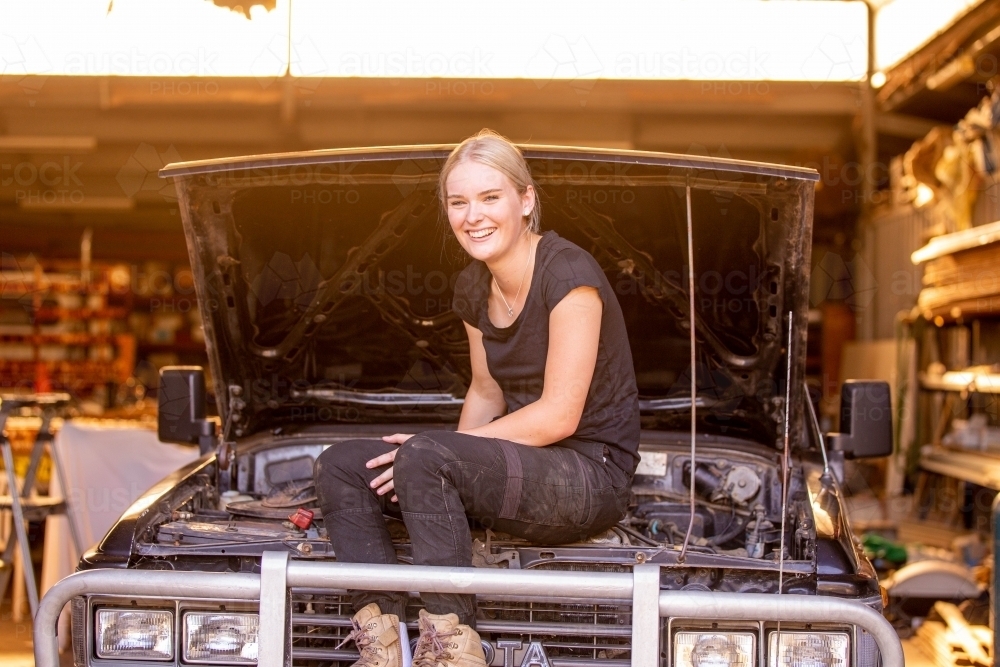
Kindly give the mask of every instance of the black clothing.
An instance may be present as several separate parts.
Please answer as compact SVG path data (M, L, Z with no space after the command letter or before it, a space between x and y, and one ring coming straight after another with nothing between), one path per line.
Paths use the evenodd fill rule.
M393 467L398 504L389 502L390 494L379 497L368 484L387 468L366 469L366 462L396 447L378 440L352 440L330 446L316 461L315 476L326 529L337 559L344 562L397 563L397 557L383 513L402 518L407 526L414 564L469 567L473 562L469 517L485 527L543 544L576 542L614 526L626 513L632 476L638 461L639 419L637 391L626 330L618 301L600 266L588 253L549 231L538 242L533 275L522 311L510 328L496 328L490 322L487 313L491 274L483 262L474 262L459 275L452 306L458 315L482 332L489 370L501 387L509 413L541 398L549 339L549 313L569 292L579 286L596 287L604 304L597 361L580 423L573 437L545 447L532 447L508 441L446 431L431 431L415 435L399 448ZM475 596L423 593L422 600L430 613L458 613L462 623L475 624ZM405 594L354 591L355 609L376 601L384 612L404 617Z
M461 272L454 289L453 310L465 321L482 332L489 371L502 389L509 414L541 398L549 339L549 313L572 290L581 286L596 287L604 304L598 353L593 377L580 422L575 433L562 444L600 462L607 447L609 458L622 470L631 475L637 466L640 428L638 397L631 352L623 316L616 296L601 267L589 253L548 230L538 242L534 263L534 272L522 311L509 327L497 328L489 320L487 304L493 275L482 261L474 261Z
M378 440L352 440L330 445L316 461L315 477L326 528L338 562L397 563L397 558L383 514L403 518L410 537L414 564L470 567L472 560L472 541L468 517L485 527L543 544L558 544L578 541L610 528L625 515L630 493L631 474L562 446L531 447L503 440L445 431L430 431L413 436L400 447L394 462L394 482L399 504L390 502L392 492L379 497L368 484L387 468L367 469L364 463L397 447ZM457 613L462 623L475 626L475 596L424 593L421 599L430 613ZM383 613L394 613L404 620L406 593L354 591L352 601L357 609L376 601Z

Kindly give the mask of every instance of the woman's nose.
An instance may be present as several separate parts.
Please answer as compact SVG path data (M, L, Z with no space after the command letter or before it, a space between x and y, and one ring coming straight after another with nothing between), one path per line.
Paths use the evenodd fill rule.
M483 210L481 206L478 202L470 202L470 203L467 209L466 221L471 224L475 224L482 220L483 216Z

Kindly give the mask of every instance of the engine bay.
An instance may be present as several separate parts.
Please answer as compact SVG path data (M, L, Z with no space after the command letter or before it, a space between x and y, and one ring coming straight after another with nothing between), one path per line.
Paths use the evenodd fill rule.
M235 457L230 489L224 491L207 475L196 476L158 522L147 527L136 549L141 556L153 559L182 555L250 557L271 549L287 549L299 558L335 558L325 531L312 477L313 462L328 444L298 444L260 449ZM782 536L785 547L784 571L793 576L815 572L815 531L801 470L793 465L790 475L786 509L783 514L780 457L764 450L747 452L708 446L698 452L693 475L695 498L691 538L684 565L766 571L777 570ZM617 525L582 542L561 545L535 544L501 533L496 533L472 522L474 567L573 569L625 571L638 562L676 563L692 514L689 500L692 478L689 452L681 446L643 447L642 460L633 481L632 500L626 516ZM386 516L400 563L412 562L408 535L403 521Z

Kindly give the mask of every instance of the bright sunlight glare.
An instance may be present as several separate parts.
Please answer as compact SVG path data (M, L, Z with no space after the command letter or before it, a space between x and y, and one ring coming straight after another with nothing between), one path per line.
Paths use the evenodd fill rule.
M875 24L875 34L876 68L883 70L890 68L946 28L957 18L981 0L894 0L879 9Z
M325 0L293 0L290 18L288 0L279 0L271 11L248 0L249 14L205 0L0 0L0 75L242 76L273 77L286 72L305 77L405 77L528 78L541 84L550 79L761 80L859 81L866 69L866 11L863 2L736 0L621 0L614 2L583 0L570 4L509 0L499 5L453 0L419 3L401 1L344 3ZM876 24L876 47L879 70L891 66L974 4L977 0L894 0L882 6Z

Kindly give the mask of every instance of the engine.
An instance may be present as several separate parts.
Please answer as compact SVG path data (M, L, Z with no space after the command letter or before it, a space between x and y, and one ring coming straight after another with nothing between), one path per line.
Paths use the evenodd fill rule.
M683 543L690 524L690 544L699 550L757 559L775 559L780 552L782 516L786 517L786 559L811 559L813 544L808 505L800 476L793 470L790 476L786 512L782 512L782 488L780 470L772 461L708 457L696 460L693 473L688 456L659 454L663 461L656 475L637 474L633 487L635 503L624 523L647 539L669 546ZM690 499L692 484L694 488L693 516Z
M646 549L646 557L668 554L683 543L690 527L689 552L702 554L775 561L781 552L782 516L786 517L784 549L786 560L812 560L816 548L810 510L798 468L791 469L785 512L778 458L727 450L725 457L712 455L710 449L692 465L686 452L668 451L645 453L633 483L633 500L624 519L611 530L574 545L535 545L473 525L475 565L487 567L577 567L586 561L588 570L598 564L617 572L635 562L635 547ZM279 545L296 550L300 557L326 558L335 556L328 542L310 473L313 457L321 448L301 445L290 450L278 448L259 451L240 463L242 478L236 489L222 493L206 478L190 489L183 502L147 531L139 552L154 558L168 554L250 556ZM409 539L402 521L388 521L401 562L409 561ZM601 555L582 556L580 548L604 550ZM690 500L692 485L694 490L693 516Z

